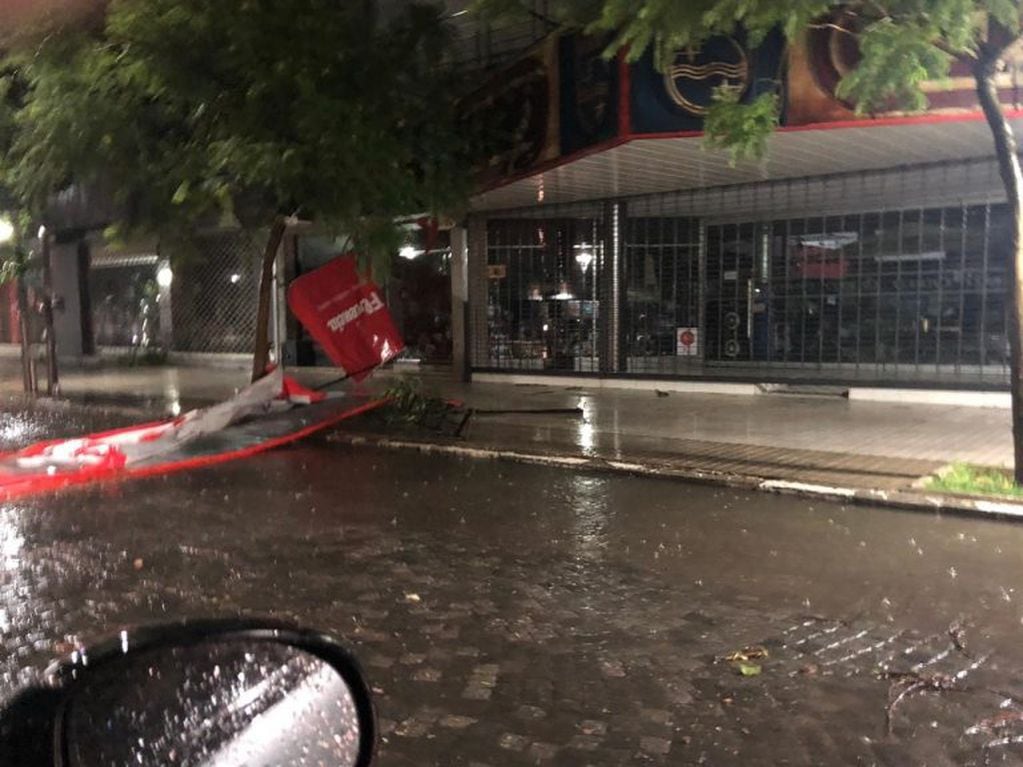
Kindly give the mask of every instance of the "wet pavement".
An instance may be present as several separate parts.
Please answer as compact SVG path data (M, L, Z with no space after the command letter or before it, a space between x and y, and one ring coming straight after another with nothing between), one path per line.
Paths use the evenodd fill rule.
M346 447L320 440L208 470L36 499L0 508L0 693L8 693L58 653L131 625L191 616L272 615L310 624L348 639L373 681L384 732L380 765L861 764L974 764L1023 762L1023 652L1018 641L1023 619L1023 526L1003 522L850 507L673 482ZM721 657L747 646L768 651L752 677ZM40 429L71 428L60 419Z
M519 414L492 415L474 425L477 434L506 442L547 443L599 449L625 455L640 453L676 453L698 458L710 446L723 453L756 452L757 448L782 449L797 455L808 452L862 456L865 460L950 462L956 460L1007 467L1013 461L1010 422L1007 409L896 402L859 401L836 396L797 396L790 394L729 395L674 391L603 389L592 386L562 386L475 382L471 384L454 383L450 370L421 370L400 366L377 374L366 385L382 388L407 375L423 382L424 392L463 400L475 408L528 409L582 407L586 415L580 424L561 418L524 418ZM227 398L248 382L248 366L219 366L210 365L116 366L64 370L61 375L62 395L76 402L107 407L133 406L151 411L174 413ZM17 361L0 357L0 396L20 392L21 384ZM300 368L287 371L313 387L337 380L338 371L326 368Z

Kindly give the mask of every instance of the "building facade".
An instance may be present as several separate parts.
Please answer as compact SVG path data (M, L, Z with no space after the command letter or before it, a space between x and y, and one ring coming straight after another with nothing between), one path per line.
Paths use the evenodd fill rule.
M604 40L548 37L515 66L520 78L497 75L516 95L489 96L492 109L508 103L532 117L520 120L521 133L491 164L467 224L468 366L477 373L566 375L985 388L1006 387L1009 361L1006 328L1009 223L989 130L978 110L968 69L955 65L949 80L924 86L931 108L921 115L889 114L863 118L834 92L841 73L856 63L845 34L821 27L787 48L771 37L752 49L741 36L714 39L700 51L680 51L673 66L662 74L647 57L634 64L601 59ZM748 101L776 84L779 70L785 72L782 122L762 159L736 162L725 152L704 149L700 130L715 85L738 87ZM999 85L1008 114L1018 124L1017 62L1010 61Z

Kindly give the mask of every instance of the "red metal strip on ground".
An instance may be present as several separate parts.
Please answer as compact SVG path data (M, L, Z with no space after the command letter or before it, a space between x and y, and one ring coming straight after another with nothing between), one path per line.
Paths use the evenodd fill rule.
M137 431L143 431L173 423L181 418L177 418L151 422L94 433L82 436L92 439L99 440L117 436ZM14 456L32 457L43 452L47 448L77 437L65 437L37 442L18 451L0 454L0 462Z
M127 479L143 478L210 466L248 457L292 443L335 425L347 419L378 408L387 403L389 399L377 399L341 412L334 416L291 433L232 451L196 457L165 464L133 469L129 468L116 470L106 468L86 469L62 475L41 475L26 477L23 481L0 486L0 501L8 501L88 484ZM132 427L103 433L108 436L145 427ZM0 459L14 455L10 453Z

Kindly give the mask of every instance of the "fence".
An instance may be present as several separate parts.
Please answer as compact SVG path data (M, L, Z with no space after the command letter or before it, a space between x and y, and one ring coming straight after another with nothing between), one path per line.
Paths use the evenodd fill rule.
M217 353L245 353L252 352L255 334L262 241L247 232L236 230L207 232L200 239L196 253L175 263L171 290L172 324L172 347L173 351Z

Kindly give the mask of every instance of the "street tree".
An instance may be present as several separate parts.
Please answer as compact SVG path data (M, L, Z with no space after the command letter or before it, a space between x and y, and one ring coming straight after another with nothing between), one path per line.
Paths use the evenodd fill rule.
M89 12L72 23L54 14L7 42L0 64L7 83L17 82L22 92L7 153L0 161L0 182L13 191L23 208L40 216L59 191L96 185L112 192L117 212L109 230L114 235L156 234L164 242L183 241L201 223L228 221L265 234L252 377L264 373L269 354L268 331L274 259L290 219L314 220L326 230L345 234L371 267L383 271L397 248L396 216L458 211L469 191L469 149L456 129L453 90L457 74L442 65L447 37L441 16L433 6L403 3L382 17L373 1L341 2L330 0L112 0L105 4L88 3Z
M995 153L1010 212L1011 240L1007 301L1009 306L1010 379L1016 483L1023 486L1023 365L1020 358L1023 323L1023 185L1016 138L999 99L995 79L1010 49L1021 44L1021 8L1017 0L819 0L553 0L544 5L554 23L613 36L605 55L612 56L622 50L634 62L650 48L660 69L669 65L678 49L697 47L710 38L743 28L753 46L777 29L790 41L813 25L829 24L838 12L851 22L834 28L857 37L860 63L841 80L836 94L854 103L860 115L897 110L912 112L928 107L922 84L946 77L954 60L971 62L978 99L992 134ZM761 157L768 149L768 138L778 125L781 106L779 88L744 103L737 89L719 87L705 121L705 144L730 150L733 160ZM537 13L530 0L478 0L477 8L484 13Z

